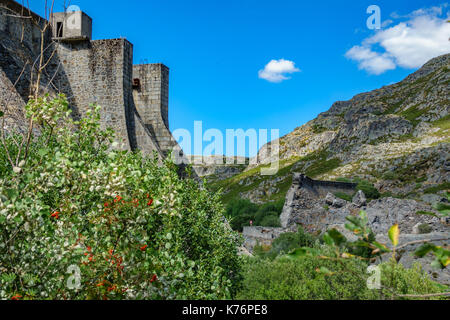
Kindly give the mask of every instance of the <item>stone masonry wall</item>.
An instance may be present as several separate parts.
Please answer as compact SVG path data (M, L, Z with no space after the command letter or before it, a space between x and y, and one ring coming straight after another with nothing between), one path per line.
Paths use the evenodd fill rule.
M138 149L148 155L156 151L161 158L178 145L169 131L168 114L169 69L162 64L151 64L133 67L133 45L125 39L97 40L91 41L87 38L71 39L63 37L52 43L52 29L44 37L45 58L53 57L42 75L40 87L43 92L66 94L75 119L85 115L90 105L95 103L101 106L101 124L103 128L110 127L115 130L117 140L122 149L131 150ZM30 87L34 74L32 65L40 53L41 36L38 28L28 19L21 18L22 15L31 16L41 24L46 23L45 19L29 11L13 0L0 0L0 93L11 92L0 96L0 105L3 110L8 107L8 118L23 118L23 108L31 92ZM142 86L137 90L133 90L133 77L141 78ZM91 19L85 15L88 23L85 27L90 28ZM24 121L15 128L25 125Z
M42 26L45 20L24 8L14 1L6 0L0 0L0 110L5 111L6 127L7 130L15 129L21 131L28 125L25 119L23 107L28 100L30 93L30 81L32 77L36 78L36 72L32 72L37 68L32 68L40 53L41 35L38 27L31 22L31 18ZM49 85L49 78L43 73L41 81L41 88L48 88L47 92L52 89ZM46 44L50 38L50 34L46 33L43 37ZM48 58L49 52L45 52L45 57ZM19 14L25 17L27 18L19 17Z
M261 227L258 226L254 227L243 227L244 246L249 252L253 252L254 247L257 245L261 245L270 246L274 240L278 238L281 234L293 231L289 229L281 228Z
M6 75L3 70L0 69L0 101L1 109L5 114L5 125L4 127L7 132L11 131L14 129L22 129L26 127L26 123L24 113L21 107L25 104L23 98L18 94L10 80Z
M40 33L39 28L32 23L29 18L21 18L17 15L22 15L26 17L32 17L36 20L41 21L41 25L46 21L42 18L15 2L10 0L0 0L0 30L2 34L7 34L9 38L17 40L29 49L35 54L40 53Z
M157 140L145 126L135 106L132 87L133 62L133 45L125 39L112 39L110 40L101 40L61 43L58 48L58 57L68 81L60 80L64 78L59 76L57 85L69 98L70 104L78 117L85 114L90 103L98 103L101 107L101 122L103 127L110 127L114 129L123 149L138 149L147 155L152 155L155 150L159 155L163 154Z
M90 104L96 103L102 106L101 113L101 122L103 127L111 127L116 131L117 139L123 149L131 149L127 128L127 114L129 106L129 101L124 88L126 82L131 80L131 73L126 67L132 47L131 43L124 39L85 41L70 43L60 42L57 50L67 81L60 79L55 80L57 87L68 96L69 102L74 111L74 117L84 116Z
M132 51L128 51L125 61L124 85L125 99L127 106L127 127L131 148L141 150L144 155L152 156L155 151L159 155L164 155L155 136L151 133L145 125L140 114L136 108L132 85L133 67L133 62Z
M293 179L293 183L298 185L300 187L307 188L314 194L319 198L323 198L329 193L335 193L340 192L348 194L353 195L358 184L352 183L333 181L324 181L314 180L304 175L300 174L295 174Z
M134 103L139 114L146 128L155 138L165 155L175 147L176 143L172 135L169 130L168 111L169 79L169 69L162 64L143 64L133 66L133 79L139 79L140 86L133 90Z

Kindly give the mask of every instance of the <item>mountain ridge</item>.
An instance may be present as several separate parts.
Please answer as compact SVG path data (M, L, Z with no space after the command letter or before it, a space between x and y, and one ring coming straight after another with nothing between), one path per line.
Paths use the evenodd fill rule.
M283 199L292 180L292 172L302 172L314 178L334 180L340 178L363 178L373 182L380 191L403 196L414 193L420 195L429 187L449 182L450 162L448 158L450 137L449 130L450 126L449 79L450 53L432 59L421 68L400 82L367 92L358 94L348 101L337 101L325 112L279 139L280 153L280 171L274 176L265 177L258 174L259 168L268 164L272 159L266 156L271 142L258 151L258 164L248 166L243 172L221 181L214 181L213 188L223 188L225 203L234 197L246 198L258 203Z

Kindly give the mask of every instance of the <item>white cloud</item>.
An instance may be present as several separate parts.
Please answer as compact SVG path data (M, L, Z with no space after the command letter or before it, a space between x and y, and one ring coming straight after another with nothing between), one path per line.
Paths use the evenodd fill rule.
M450 52L450 23L447 23L448 17L440 18L444 7L435 7L428 9L419 9L408 15L408 20L399 23L387 29L381 30L374 35L364 40L361 45L355 46L345 53L347 58L357 61L360 69L363 69L372 74L380 74L397 67L410 68L416 68L420 67L429 60L437 56Z
M272 60L266 65L264 69L260 70L258 74L260 79L264 79L268 81L277 83L286 80L290 79L290 77L287 77L286 74L290 74L301 71L297 67L296 69L295 62L283 59L278 60Z
M388 70L392 70L396 68L396 64L394 63L393 59L386 54L380 54L371 50L372 49L362 46L355 46L346 53L346 57L359 62L359 68L368 71L369 73L378 75L383 73Z
M384 28L392 24L393 22L394 24L394 21L390 19L383 21L381 25L381 28Z

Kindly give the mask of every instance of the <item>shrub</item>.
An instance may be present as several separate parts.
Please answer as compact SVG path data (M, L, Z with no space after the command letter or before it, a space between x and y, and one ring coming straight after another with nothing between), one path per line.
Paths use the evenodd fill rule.
M317 242L317 238L304 230L303 227L299 226L298 229L296 236L297 234L297 239L299 247L313 247L316 242Z
M234 230L242 232L244 226L249 226L251 220L254 226L276 227L280 227L279 215L281 214L284 204L284 200L275 202L270 202L259 206L246 199L234 199L228 203L226 216L230 220L230 224Z
M253 254L256 256L264 256L271 250L271 246L270 245L258 244L253 249Z
M284 198L282 201L272 202L267 203L260 206L258 210L258 213L270 212L274 212L278 214L278 215L281 214L284 204Z
M357 184L356 190L361 190L365 195L367 199L371 200L380 198L380 194L373 184L366 180L358 179L354 179Z
M432 232L432 228L429 224L425 223L423 224L422 224L418 226L418 230L420 234L427 234Z
M262 222L263 222L266 217L271 217L275 216L277 219L279 216L279 214L277 212L273 211L258 211L255 215L255 219L254 224L258 226L263 226Z
M231 201L230 201L227 207L226 212L226 217L230 220L230 224L233 230L242 232L244 226L250 226L250 221L254 221L256 213L258 210L258 206L250 201L246 199L236 199Z
M250 226L250 221L254 221L254 215L248 214L241 214L243 215L239 215L231 219L230 224L231 228L236 231L242 232L244 227L249 226Z
M376 238L375 234L371 231L370 232L365 239L360 242L358 241L356 246L354 243L350 242L345 243L345 246L349 252L350 253L360 257L367 258L373 258L374 256L372 252L374 251L368 246L360 245L363 243L368 244L376 240Z
M270 251L270 256L271 258L275 258L277 256L281 253L288 253L294 249L298 248L303 246L299 243L299 238L297 233L284 233L279 236L272 244Z
M423 270L419 263L414 264L411 269L406 268L402 265L391 260L379 265L381 270L381 283L384 288L382 291L383 296L387 298L395 297L399 299L415 299L413 298L406 298L398 297L398 295L421 295L437 293L447 292L449 288L443 285L441 285L431 280L427 274ZM447 299L444 297L436 297L432 299ZM419 296L417 299L421 299Z
M284 201L279 201L277 202L272 202L261 205L255 215L255 225L261 226L272 227L279 227L280 225L279 216L281 213L284 205Z
M295 249L303 247L312 247L316 243L317 239L309 233L305 232L303 228L299 226L297 233L290 232L281 234L278 238L273 241L270 249L255 253L258 256L273 259L279 255L287 253Z
M359 190L363 191L367 199L370 200L377 199L381 197L381 195L379 192L371 182L358 178L351 180L347 178L341 178L343 177L336 179L336 181L345 182L352 182L357 184L356 189L358 192ZM337 197L351 202L352 200L352 196L342 192L338 192L334 194ZM390 180L386 177L383 177L387 180Z
M219 196L200 189L193 179L179 179L176 166L170 162L158 163L157 159L144 158L138 153L114 150L112 131L101 131L99 123L99 107L88 112L86 117L75 123L64 111L57 120L63 123L62 127L43 124L39 137L33 138L27 158L14 148L15 142L11 136L5 141L11 156L23 159L15 169L2 158L0 185L0 299L10 299L14 296L26 299L221 299L234 297L239 279L238 236L227 227L223 218L224 209L219 200ZM54 106L45 98L28 104L32 119L38 118L34 110L45 110ZM57 107L68 106L62 95ZM0 145L0 154L4 155L7 150Z
M317 257L304 257L294 260L283 257L273 261L265 259L253 258L248 259L244 267L244 278L242 290L237 295L237 299L262 300L317 300L350 299L354 300L363 299L375 299L379 296L376 291L368 289L366 285L366 264L356 259L349 259L341 263L329 260L324 260ZM315 271L322 266L331 270L336 274L327 276Z
M449 288L433 281L422 271L420 264L416 264L411 268L406 268L402 265L392 261L379 264L381 289L368 289L367 280L370 275L367 271L368 265L360 259L354 258L343 259L339 261L327 259L322 259L318 256L305 256L294 258L284 256L274 260L255 258L246 258L243 270L243 279L242 287L237 296L238 299L259 300L342 300L349 299L353 300L368 299L372 300L385 299L423 299L422 295L448 292ZM327 256L332 252L331 248L324 246L316 249L322 254ZM430 299L446 299L445 296L427 298ZM418 297L406 297L402 295L418 295Z
M316 134L318 134L328 131L329 129L319 124L314 124L312 127L313 132Z
M281 225L278 215L268 215L264 217L259 225L265 227L280 227Z
M244 214L249 215L254 215L258 210L258 206L247 199L237 199L230 201L227 207L226 214L229 217L233 218Z
M388 171L384 173L382 177L385 180L394 180L398 179L398 174L397 176L394 172L390 171Z
M450 213L450 205L448 203L444 203L441 202L437 203L433 206L433 207L441 213L439 214L445 215L443 216L448 216ZM447 192L447 198L449 197Z

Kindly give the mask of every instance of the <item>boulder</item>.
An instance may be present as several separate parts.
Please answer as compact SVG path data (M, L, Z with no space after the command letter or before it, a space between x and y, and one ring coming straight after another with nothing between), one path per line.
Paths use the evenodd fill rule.
M328 193L325 199L325 203L328 205L332 205L333 204L336 197L333 194L329 193Z
M367 200L365 195L363 191L359 190L355 195L352 200L352 203L359 208L363 207L367 205Z
M412 234L414 226L426 223L430 225L432 231L448 231L448 227L444 226L437 217L431 215L417 214L421 211L434 211L431 207L410 199L384 198L372 201L367 205L366 211L369 221L369 225L376 234L386 234L391 226L395 224L399 224L400 232L405 233Z
M347 205L347 201L344 200L337 197L331 193L328 193L325 199L325 203L330 206L334 208L341 208Z

